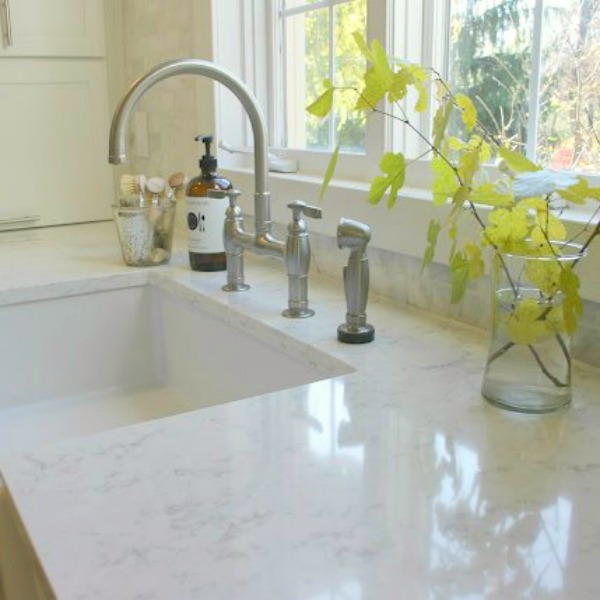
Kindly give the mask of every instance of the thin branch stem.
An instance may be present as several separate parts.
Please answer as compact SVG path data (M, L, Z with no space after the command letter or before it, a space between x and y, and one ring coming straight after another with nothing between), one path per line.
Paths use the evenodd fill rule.
M594 212L591 217L587 222L585 226L571 238L565 243L567 244L572 243L579 237L588 231L590 226L598 214L600 214L600 204Z
M543 373L555 386L561 388L568 387L569 383L563 383L551 373L548 370L545 366L539 354L533 345L529 344L528 347L529 349Z
M486 365L487 367L503 355L509 350L516 345L513 341L505 343L505 345L488 357Z
M572 359L569 351L564 340L560 334L556 333L555 337L557 341L560 346L567 363L568 367L568 373L570 378Z

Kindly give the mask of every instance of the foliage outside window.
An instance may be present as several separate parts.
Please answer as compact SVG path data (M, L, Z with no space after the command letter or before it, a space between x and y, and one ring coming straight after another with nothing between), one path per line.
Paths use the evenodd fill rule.
M282 41L280 45L284 53L284 104L286 111L283 145L291 148L326 151L333 149L339 139L343 139L343 150L347 152L364 152L365 142L365 128L363 120L353 114L351 101L341 100L334 111L323 121L305 113L304 107L315 99L319 92L322 80L329 79L335 86L343 86L357 78L366 65L352 38L352 31L359 31L366 35L367 0L334 0L298 2L298 0L284 0L280 9L281 31Z
M593 172L600 163L600 134L597 126L600 119L600 0L451 0L444 22L449 42L445 54L445 68L440 67L452 89L460 90L473 99L482 125L501 144L508 144L522 151L532 160L552 168ZM366 35L367 13L372 7L370 0L275 0L279 36L275 45L281 52L282 77L281 104L286 114L275 142L279 145L300 150L332 151L340 140L342 153L365 153L365 122L352 111L353 101L351 94L339 94L333 111L322 121L305 113L304 108L319 95L321 82L327 78L337 90L349 86L359 79L365 63L352 38L353 31ZM443 31L433 31L434 44L443 45ZM434 26L427 11L424 17L425 28ZM397 22L392 25L401 30L404 24ZM429 39L424 31L421 40ZM421 10L418 2L413 10Z
M597 170L600 160L600 140L597 129L600 122L600 0L453 0L450 4L450 44L448 62L448 79L452 87L465 92L475 102L481 123L500 143L509 143L527 153L529 158L556 169Z

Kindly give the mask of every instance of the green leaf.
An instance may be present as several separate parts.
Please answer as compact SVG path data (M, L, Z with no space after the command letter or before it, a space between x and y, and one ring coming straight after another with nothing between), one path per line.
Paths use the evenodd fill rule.
M446 139L446 141L449 149L456 151L462 151L468 148L468 144L462 140L454 136L451 136Z
M417 113L421 113L427 110L429 102L429 94L425 84L428 79L428 72L420 65L411 64L407 67L412 76L413 85L418 95L417 101L415 105L415 110Z
M332 154L326 171L322 185L320 191L319 197L319 201L321 202L328 187L336 168L338 160L340 148L341 140L337 145Z
M380 161L380 168L384 175L375 177L372 182L369 197L369 203L376 204L381 200L387 189L389 189L388 208L391 208L396 202L399 189L401 189L404 183L406 166L405 159L402 153L398 153L386 152L382 157Z
M369 193L368 202L372 204L377 204L382 198L388 186L388 181L387 177L381 176L377 176L372 179Z
M565 189L561 189L557 190L558 194L564 199L575 204L584 204L587 199L593 199L600 202L600 188L591 188L587 180L582 177L578 177L578 183Z
M405 163L404 156L400 153L385 152L381 157L379 165L381 170L385 173L389 175L394 175L400 170L404 171Z
M483 275L485 267L480 246L476 243L470 240L465 242L464 251L469 263L469 280L475 280L479 278Z
M454 212L462 208L464 204L467 200L469 196L470 188L463 185L458 188L452 198L453 209L453 213Z
M477 122L477 111L473 102L468 96L459 93L455 95L454 99L461 112L461 117L465 126L467 131L470 132L475 126Z
M408 87L414 79L408 67L402 67L394 76L393 81L390 87L389 98L391 102L396 102L404 98L408 92Z
M373 68L371 68L365 73L364 78L365 85L354 107L354 110L362 111L367 110L374 110L377 104L385 95L387 91L386 87L382 85Z
M451 102L443 101L439 106L436 112L433 123L433 147L440 149L444 138L450 119L454 106Z
M439 220L435 219L432 219L429 224L428 228L427 237L428 244L425 251L422 261L421 271L428 267L433 261L435 254L435 250L439 234L441 230L441 226Z
M565 266L560 275L560 288L564 295L563 304L563 310L565 329L569 334L574 333L577 327L578 321L583 313L583 303L579 291L580 284L579 277L573 272L571 267Z
M326 117L332 110L334 89L329 81L325 80L324 84L327 89L324 93L320 95L317 99L306 108L307 112L321 118Z
M459 187L459 183L456 177L456 173L448 163L442 158L436 155L432 159L433 183L433 198L435 206L440 206L446 203L447 199L455 194Z
M548 297L553 296L557 291L560 284L561 266L559 262L554 260L527 260L525 263L525 275L528 281L539 289L542 293Z
M498 148L498 154L510 169L515 173L529 172L542 170L540 167L528 159L522 154L513 151L505 147Z
M374 109L376 105L384 96L388 92L392 89L394 82L394 73L390 65L386 52L382 45L378 40L374 40L369 48L363 36L359 32L354 32L353 36L356 43L364 57L370 62L371 66L364 74L364 79L365 85L360 97L355 106L355 110L370 110Z
M421 113L427 110L428 107L429 97L425 84L419 80L416 80L414 85L416 90L418 94L418 98L414 108L417 113Z
M388 91L394 80L394 74L389 62L386 52L379 40L375 39L372 43L371 48L371 62L376 76L379 80L381 85Z
M511 193L507 192L503 193L498 191L496 187L493 183L486 183L474 188L469 196L473 203L491 206L508 206L512 204L513 198Z
M525 298L516 305L508 316L507 321L507 332L510 340L514 343L520 345L531 345L539 342L545 339L555 331L553 324L544 319L545 307L539 304L537 300L533 298Z
M461 252L454 253L454 255L450 264L451 276L451 303L455 304L461 301L466 291L469 280L470 267L469 262L465 255Z
M451 262L455 254L457 246L458 227L456 220L453 220L450 225L448 232L448 237L451 242L451 246L448 260Z
M492 244L502 251L512 251L516 248L520 247L525 240L530 236L531 226L527 207L517 206L512 208L497 208L491 212L488 218L488 224L485 229L483 239L485 243Z
M461 153L458 165L458 171L462 180L465 185L471 185L476 172L478 171L481 163L481 155L479 147L473 147L469 145L468 149Z
M364 37L359 31L355 31L352 35L354 40L364 57L372 63L372 54L368 46Z

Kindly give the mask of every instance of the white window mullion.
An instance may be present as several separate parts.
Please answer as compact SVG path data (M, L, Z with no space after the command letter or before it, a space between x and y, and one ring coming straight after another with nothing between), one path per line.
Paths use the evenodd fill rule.
M537 146L540 98L540 90L542 66L542 53L544 6L546 0L536 0L534 11L534 20L533 35L531 55L531 74L529 90L529 111L527 132L526 155L535 162L537 153Z
M279 40L279 55L280 71L282 74L281 82L282 88L277 92L282 99L281 106L283 114L282 117L281 124L283 128L278 135L284 147L288 145L287 133L288 129L287 91L288 87L287 80L288 76L286 67L287 61L287 19L280 19L281 25L279 32L282 36ZM279 4L284 1L282 0Z
M397 0L392 3L393 8L392 17L393 21L388 31L392 41L391 51L398 62L431 65L431 53L428 46L428 31L431 27L433 14L433 3L426 0ZM396 123L391 130L391 142L390 147L405 154L409 158L414 158L424 152L424 145L419 136L400 123ZM413 112L415 97L411 93L402 103L402 107L413 124L422 131L426 130L429 122L429 112L418 115Z
M329 26L329 72L328 76L330 81L334 84L335 72L335 29L334 6L333 2L330 1L328 10ZM332 150L336 143L335 137L336 125L336 118L335 111L332 110L329 117L329 149Z
M285 114L283 97L284 81L283 68L281 62L277 57L283 55L284 51L282 44L283 36L281 30L283 24L278 16L281 9L281 0L267 0L265 15L266 38L267 40L266 73L269 134L269 145L274 146L284 146L284 141L281 137L282 132L285 131Z

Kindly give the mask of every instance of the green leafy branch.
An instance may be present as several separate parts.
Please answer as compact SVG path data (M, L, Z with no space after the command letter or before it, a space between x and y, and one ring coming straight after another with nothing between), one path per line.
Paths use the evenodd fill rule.
M509 282L514 297L512 321L507 328L512 340L489 359L494 360L516 344L527 345L537 362L542 361L533 345L542 335L553 334L570 361L561 332L573 333L584 308L579 293L579 280L573 270L578 260L565 267L561 261L562 250L573 241L566 241L566 230L550 204L554 198L578 204L591 200L600 201L600 188L594 188L581 176L565 185L557 185L548 193L541 193L530 183L543 179L547 172L518 152L501 144L480 122L475 105L466 94L454 94L435 70L395 60L392 66L382 45L376 39L369 46L361 35L354 33L354 39L368 65L362 76L362 85L335 87L328 79L324 83L324 92L306 109L313 115L324 119L333 109L336 93L351 91L358 96L354 108L366 119L373 115L395 120L416 134L427 148L420 158L432 155L433 199L435 206L450 204L449 218L444 225L437 218L430 221L422 264L423 270L433 262L440 233L445 229L452 246L448 261L451 274L451 302L460 302L470 282L484 275L483 250L490 248ZM526 268L526 277L537 285L550 305L558 293L563 297L560 319L553 308L521 314L520 282L514 281L503 256L507 254L555 258ZM407 161L402 152L384 152L379 163L380 173L372 180L367 201L376 205L387 195L387 208L393 207L405 182L407 169L415 161ZM436 104L431 140L412 123L403 106L411 93L416 96L414 110L418 115ZM475 218L480 230L479 239L466 239L459 248L458 230L459 220L465 209ZM338 162L340 147L338 143L327 167L321 192L322 197L332 179ZM482 167L493 159L500 160L501 177L491 182ZM583 253L600 233L599 221L581 248ZM540 363L545 375L557 385L561 383ZM481 214L481 206L492 209L486 221ZM383 100L394 108L390 111L378 107ZM593 218L576 237L590 230ZM525 193L516 194L518 187L525 188ZM527 193L527 182L532 193Z

